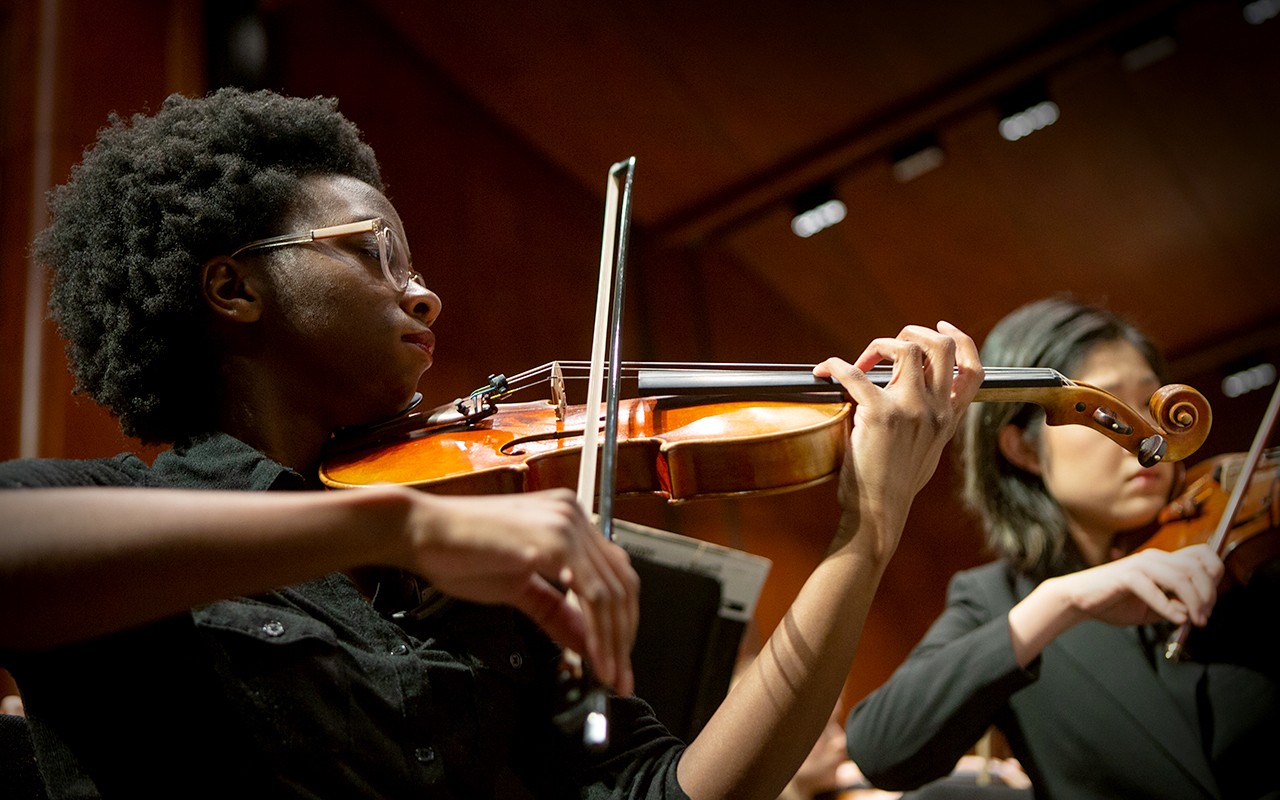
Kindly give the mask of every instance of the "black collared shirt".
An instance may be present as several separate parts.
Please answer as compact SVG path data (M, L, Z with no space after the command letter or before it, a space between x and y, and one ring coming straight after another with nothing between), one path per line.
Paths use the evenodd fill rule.
M452 601L420 621L396 620L387 612L414 602L397 594L406 583L389 571L373 578L378 607L368 602L352 580L340 573L256 597L221 601L150 626L39 653L0 654L20 684L51 797L95 796L90 780L107 797L343 797L418 798L529 797L685 797L674 777L683 744L662 727L646 704L635 699L611 698L609 750L595 754L556 727L558 649L522 615L511 609ZM216 435L160 455L152 468L132 455L92 461L34 460L0 463L0 487L108 485L247 490L304 489L304 479L232 437ZM85 598L85 613L92 613L92 598Z

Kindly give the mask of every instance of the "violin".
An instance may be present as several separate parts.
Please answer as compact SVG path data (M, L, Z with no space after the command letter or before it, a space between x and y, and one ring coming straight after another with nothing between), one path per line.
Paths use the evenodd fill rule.
M655 494L677 503L697 498L791 491L821 483L838 473L852 422L852 405L836 383L812 376L810 368L791 365L621 365L639 396L618 400L615 490L620 494ZM500 375L467 397L428 412L411 411L390 422L334 436L323 458L319 478L332 489L391 482L445 494L508 493L574 485L586 431L602 426L601 412L566 403L565 372L581 367L573 362L553 362L510 379ZM1151 397L1148 417L1104 391L1043 368L988 368L977 401L1036 403L1044 408L1048 425L1079 424L1101 431L1147 465L1186 458L1202 444L1211 426L1211 410L1203 395L1187 385L1164 386ZM549 399L524 402L496 402L518 390L549 384ZM875 367L866 374L877 385L887 385L893 370Z
M1220 555L1226 568L1225 579L1241 586L1247 585L1256 569L1279 555L1280 534L1280 449L1271 449L1264 452L1257 468L1250 474L1242 474L1246 453L1225 454L1208 459L1188 470L1184 488L1160 513L1157 519L1158 529L1138 550L1153 548L1168 551L1208 542L1226 511L1230 495L1239 481L1245 480L1241 504L1230 526Z
M1141 549L1152 547L1170 550L1193 544L1206 543L1223 561L1229 578L1244 586L1257 568L1275 558L1278 509L1280 505L1280 486L1277 482L1276 450L1266 450L1266 444L1280 416L1280 384L1277 385L1248 452L1213 459L1197 469L1190 484L1174 502L1165 507L1158 520L1164 525ZM1166 660L1177 661L1185 659L1185 646L1190 634L1190 622L1184 622L1168 640L1165 652Z

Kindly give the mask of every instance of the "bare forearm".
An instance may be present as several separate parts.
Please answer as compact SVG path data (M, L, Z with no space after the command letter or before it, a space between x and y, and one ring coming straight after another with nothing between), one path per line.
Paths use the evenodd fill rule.
M859 530L851 541L832 551L809 577L789 611L723 704L682 758L679 769L680 783L693 798L776 798L813 745L830 716L848 674L870 605L889 556L872 545L885 537L869 530Z
M3 522L0 531L0 646L21 649L44 647L95 636L155 620L222 597L259 592L359 564L376 562L392 551L392 532L409 505L402 492L378 490L336 493L255 493L86 488L68 489L12 490L0 494Z
M814 367L815 376L835 378L855 403L854 417L837 495L844 514L831 551L806 582L794 603L746 674L681 759L679 782L694 798L775 798L802 762L828 719L846 678L878 583L898 543L911 501L929 479L965 405L975 396L983 375L975 344L954 326L941 322L937 331L908 325L896 339L875 339L854 363L831 358ZM883 389L870 384L865 370L885 360L893 362L893 376Z

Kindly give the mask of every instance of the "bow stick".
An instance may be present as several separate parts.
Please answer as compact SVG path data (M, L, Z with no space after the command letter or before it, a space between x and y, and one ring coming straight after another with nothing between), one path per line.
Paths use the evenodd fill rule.
M606 341L610 352L609 364L621 365L620 355L625 256L629 230L630 200L635 161L632 157L611 166L606 189L606 203L587 401L585 409L599 409L602 394ZM618 405L622 370L611 366L608 393L606 399L605 437L600 465L599 488L596 492L598 426L586 424L578 477L577 501L590 516L599 495L598 524L605 539L612 540L612 509L615 486ZM608 745L607 693L598 684L586 686L576 685L570 689L570 709L560 715L565 727L581 726L583 744L592 749L600 749ZM584 672L580 655L566 649L565 659L576 674L570 678L581 684Z

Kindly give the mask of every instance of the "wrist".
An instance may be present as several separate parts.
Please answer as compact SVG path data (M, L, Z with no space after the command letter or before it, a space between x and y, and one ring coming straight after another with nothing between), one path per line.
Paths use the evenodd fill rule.
M895 553L904 525L896 521L887 514L853 510L845 510L840 517L836 534L829 548L828 556L844 550L857 555L879 570L883 570Z
M343 521L344 533L359 551L354 554L356 565L379 565L411 568L414 562L413 555L418 546L417 537L426 535L425 526L415 523L415 516L425 513L421 507L426 499L413 489L397 486L375 486L344 491L340 494L347 513Z
M1011 609L1008 616L1008 624L1016 659L1023 668L1032 660L1052 641L1084 618L1075 605L1070 594L1060 578L1050 578L1040 583L1030 594Z

